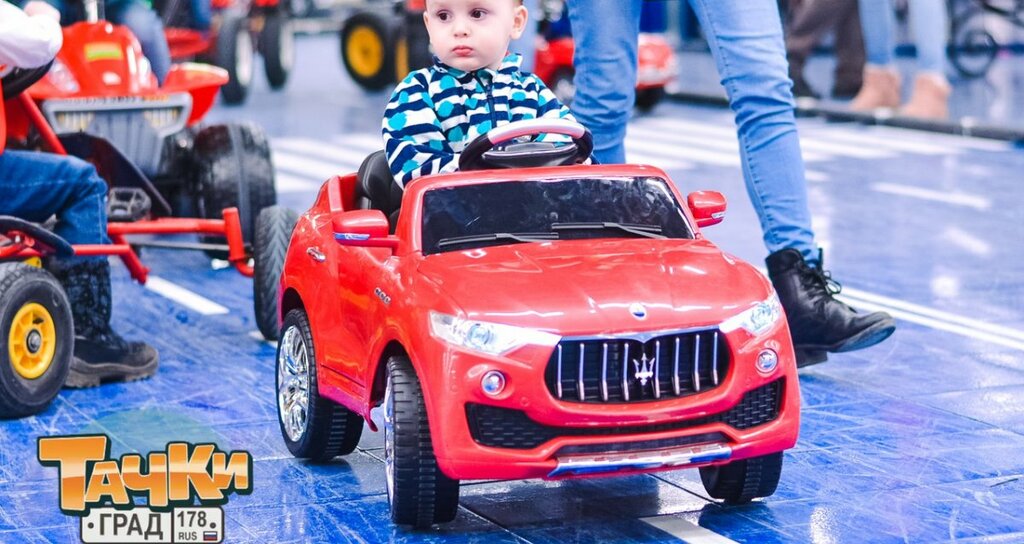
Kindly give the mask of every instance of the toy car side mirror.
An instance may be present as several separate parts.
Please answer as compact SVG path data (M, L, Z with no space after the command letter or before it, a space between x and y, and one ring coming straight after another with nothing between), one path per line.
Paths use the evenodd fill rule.
M711 226L720 223L724 217L727 204L724 195L717 191L696 191L689 194L687 198L688 205L697 223L697 226L701 228Z
M333 216L332 225L335 239L340 244L345 246L368 247L385 247L394 250L398 245L398 238L389 235L389 225L387 217L380 210L366 209L339 213Z

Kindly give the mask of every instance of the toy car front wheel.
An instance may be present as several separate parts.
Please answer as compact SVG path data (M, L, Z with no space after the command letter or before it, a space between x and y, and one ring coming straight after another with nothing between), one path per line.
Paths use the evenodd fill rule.
M268 142L262 130L253 123L217 125L206 127L196 136L194 145L199 189L197 208L203 218L220 219L224 208L238 207L244 241L252 242L256 227L255 222L261 209L276 204L276 192ZM209 243L223 243L223 237L203 236L202 241ZM228 255L223 251L207 251L208 256L224 259Z
M340 405L320 396L318 387L317 364L308 317L302 309L296 309L289 312L284 321L276 359L276 385L279 420L282 436L290 452L297 457L321 461L328 461L336 456L351 453L357 447L363 428L363 419L357 414Z
M755 498L771 496L775 491L780 478L783 461L783 452L736 461L720 466L703 467L699 469L702 482L711 498L722 499L729 504L745 504Z
M384 432L387 490L392 520L397 524L426 528L433 524L453 521L458 511L459 482L446 476L438 466L431 439L431 433L420 383L408 358L394 355L387 363L388 372L384 403Z
M245 100L252 81L255 50L248 25L248 18L242 13L231 11L225 13L223 20L219 29L215 51L215 64L227 70L229 77L228 83L221 87L221 93L224 100L227 104L240 104Z
M61 389L69 372L74 340L73 328L69 302L62 288L55 278L44 270L22 263L0 263L0 336L3 346L0 350L0 418L22 417L43 411Z
M264 61L264 66L267 79L271 88L276 90L282 88L286 83L293 66L295 53L293 28L291 18L283 10L278 10L266 17L264 26L260 34L260 48Z
M276 340L278 336L278 292L281 275L292 231L298 219L298 214L294 211L279 205L274 205L263 209L258 213L253 241L254 276L253 281L255 318L260 331L266 340Z

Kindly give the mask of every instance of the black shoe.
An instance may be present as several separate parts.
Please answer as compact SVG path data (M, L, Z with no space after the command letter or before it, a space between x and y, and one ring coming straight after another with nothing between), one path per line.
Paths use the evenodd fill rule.
M133 381L148 378L156 372L158 365L158 355L155 349L143 342L128 342L113 333L102 339L76 337L72 362L69 374L65 382L65 387L77 388L94 387L109 381Z
M820 95L816 92L802 76L793 77L793 93L795 98L806 98L821 99Z
M831 91L832 98L836 99L845 100L852 99L860 90L863 82L859 81L845 82L837 80L834 85Z
M844 352L863 349L881 342L895 331L895 322L889 314L882 312L862 314L833 297L842 289L822 268L823 261L816 267L809 265L797 250L787 249L773 253L766 259L769 275L786 313L797 358L798 367L824 362L827 358L826 352Z

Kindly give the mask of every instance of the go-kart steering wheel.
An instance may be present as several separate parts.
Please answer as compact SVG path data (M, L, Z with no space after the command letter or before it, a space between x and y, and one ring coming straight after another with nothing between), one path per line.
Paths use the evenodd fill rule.
M581 163L589 158L593 148L593 142L591 134L582 124L565 119L542 119L518 121L497 127L476 138L466 146L459 158L459 169L463 171L500 168L517 168L566 165ZM539 142L507 143L514 139L525 136L536 136L541 134L558 134L568 136L572 139L570 143L560 145L550 142Z
M19 68L13 68L2 77L3 98L6 100L15 97L47 74L53 61L40 67L27 69Z

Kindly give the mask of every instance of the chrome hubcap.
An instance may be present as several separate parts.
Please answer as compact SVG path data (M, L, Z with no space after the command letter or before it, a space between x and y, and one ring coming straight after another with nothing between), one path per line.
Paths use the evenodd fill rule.
M386 483L389 503L393 504L394 500L394 452L395 448L394 429L394 405L393 382L389 373L387 382L383 406L384 410L384 423L383 427L384 435L384 449L386 476Z
M287 329L282 337L277 359L278 406L281 423L291 441L298 442L306 429L309 399L309 375L310 367L305 342L298 327L292 326Z

